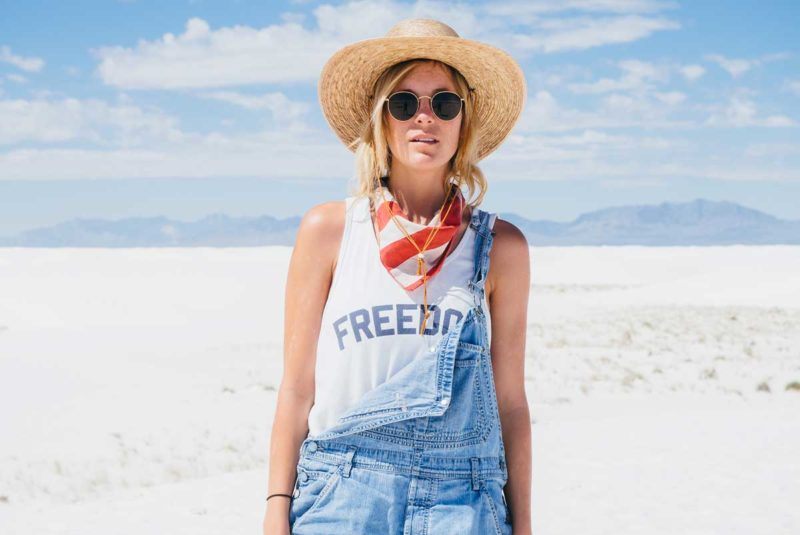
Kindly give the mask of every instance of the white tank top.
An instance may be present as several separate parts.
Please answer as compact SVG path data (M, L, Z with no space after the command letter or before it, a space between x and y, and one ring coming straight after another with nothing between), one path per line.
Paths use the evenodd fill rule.
M427 302L431 312L424 335L419 334L423 303L423 285L410 292L402 288L381 263L367 197L347 197L346 219L337 262L322 318L315 363L315 400L308 417L309 437L315 436L336 424L339 418L367 392L382 384L419 355L435 349L442 336L462 318L473 305L475 299L467 286L474 275L475 244L476 230L468 226L457 246L445 259L442 269L427 282ZM491 319L485 297L482 304L487 320L487 335L491 340Z

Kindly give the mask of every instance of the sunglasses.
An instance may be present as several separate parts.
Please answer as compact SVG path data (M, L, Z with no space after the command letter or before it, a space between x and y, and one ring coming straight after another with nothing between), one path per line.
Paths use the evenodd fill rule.
M399 121L407 121L416 115L420 105L420 99L429 98L432 111L440 120L449 121L455 119L461 111L464 100L456 93L449 91L441 91L430 97L426 96L418 97L415 93L408 91L399 91L389 96L384 102L388 102L388 109L392 116Z

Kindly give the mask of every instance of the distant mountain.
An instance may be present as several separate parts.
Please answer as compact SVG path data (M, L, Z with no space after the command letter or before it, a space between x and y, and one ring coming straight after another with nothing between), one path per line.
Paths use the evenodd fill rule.
M510 221L522 230L531 245L651 245L656 246L679 245L782 244L800 244L800 221L782 220L768 214L730 202L698 199L687 203L664 203L653 205L611 207L582 214L571 222L561 223L543 220L531 221L513 214L500 214L501 218Z
M25 231L12 238L0 239L0 246L43 247L181 247L204 246L221 247L293 244L295 236L301 217L295 216L284 219L277 219L269 216L251 217L232 217L222 214L212 214L193 222L183 222L162 217L140 218L128 218L117 220L91 219L75 219L52 226Z
M665 203L651 205L611 207L583 214L570 222L556 222L544 220L529 220L512 213L501 213L500 217L521 228L531 245L660 245L800 244L800 221L781 220L768 214L733 203L698 199L687 203ZM222 214L212 214L194 222L183 222L161 217L112 220L92 219L75 219L52 226L25 231L12 238L0 239L0 246L37 247L181 247L204 246L222 247L239 246L293 245L301 216L279 219L268 216L254 217L232 217Z

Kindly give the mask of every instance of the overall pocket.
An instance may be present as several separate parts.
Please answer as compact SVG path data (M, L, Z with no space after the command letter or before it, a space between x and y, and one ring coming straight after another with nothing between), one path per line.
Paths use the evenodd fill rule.
M293 526L307 515L314 511L324 497L329 494L341 477L341 465L333 465L305 457L301 457L298 463L296 484L290 509L290 526Z
M443 416L429 416L427 430L435 441L445 441L456 446L469 445L486 439L491 428L489 419L490 415L489 396L482 374L482 363L486 356L482 347L468 342L459 341L454 363L452 388L448 406Z
M484 497L492 514L495 528L497 535L506 535L512 533L512 525L509 510L505 498L502 481L492 479L486 479L481 486L481 493Z

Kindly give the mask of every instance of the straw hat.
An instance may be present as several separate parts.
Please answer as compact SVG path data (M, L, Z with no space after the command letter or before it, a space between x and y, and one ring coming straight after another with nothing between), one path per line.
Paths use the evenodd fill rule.
M448 25L432 19L407 19L398 23L389 30L385 37L363 40L344 47L335 53L324 66L319 80L318 91L323 114L338 137L352 151L356 151L352 145L369 119L371 101L375 83L384 70L395 64L409 59L422 58L438 60L454 67L464 76L473 92L474 112L480 126L478 146L478 159L482 159L498 147L514 126L525 104L527 93L523 71L509 54L488 44L462 38Z

